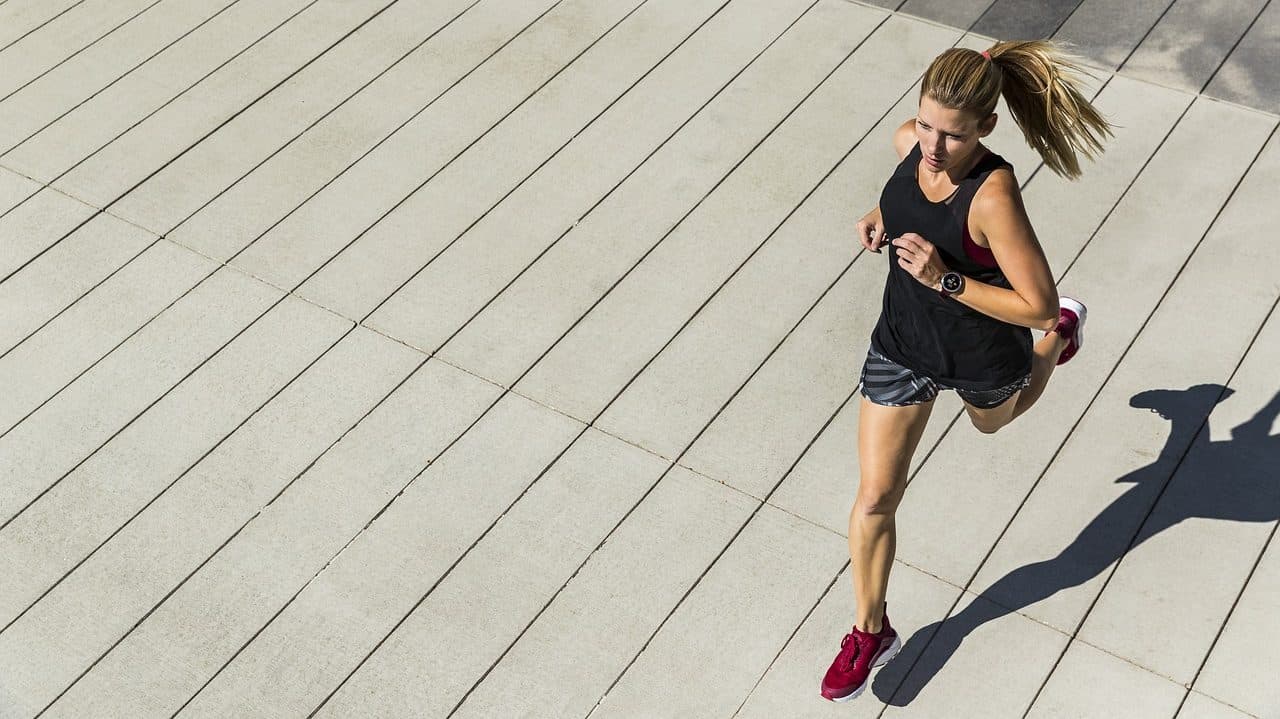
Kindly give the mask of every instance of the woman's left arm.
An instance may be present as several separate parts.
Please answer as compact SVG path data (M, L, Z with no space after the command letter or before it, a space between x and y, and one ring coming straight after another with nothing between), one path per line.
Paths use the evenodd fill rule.
M1004 169L992 173L975 195L970 208L970 220L985 239L1012 289L1002 288L966 277L961 292L952 294L951 298L987 315L1008 323L1047 331L1056 326L1059 312L1057 290L1046 258L1029 221L1013 174ZM911 232L896 239L900 264L920 282L939 290L942 274L948 271L932 244Z

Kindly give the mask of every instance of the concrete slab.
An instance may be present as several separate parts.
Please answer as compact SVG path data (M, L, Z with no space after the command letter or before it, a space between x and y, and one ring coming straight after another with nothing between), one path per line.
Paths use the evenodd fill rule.
M1120 3L1103 0L1083 0L1053 37L1057 40L1069 43L1070 50L1084 58L1089 64L1108 70L1118 69L1130 54L1162 18L1172 0L1136 0Z
M0 636L0 665L19 701L10 705L14 713L38 712L50 704L124 638L150 612L334 442L421 361L421 355L364 329L356 329L279 397L126 526ZM296 422L298 416L314 418L309 422Z
M372 228L384 223L387 213L391 213L477 141L532 96L571 61L635 8L637 0L614 0L605 4L577 2L559 5L478 69L467 84L455 88L315 195L240 254L234 263L283 286L295 287ZM405 234L411 240L422 227L441 222L438 217L433 223L418 222ZM460 192L450 196L454 205L468 197ZM489 201L483 197L476 205L487 208ZM459 230L475 218L469 213ZM341 311L334 302L320 303ZM342 275L344 285L351 276Z
M265 96L276 91L352 33L390 6L389 0L351 0L343 2L321 0L287 24L152 115L131 128L51 182L53 186L102 207L109 206L224 125L239 116Z
M508 386L513 383L589 310L601 295L692 209L832 70L883 17L840 3L819 3L712 101L552 245L553 246L442 347L439 356ZM522 232L532 232L528 219Z
M1107 716L1121 711L1125 717L1159 719L1166 719L1176 714L1186 692L1183 686L1080 641L1073 641L1026 714L1029 719L1056 717Z
M702 578L588 716L597 717L676 716L729 716L744 699L828 586L840 563L833 560L832 548L845 542L821 528L765 505ZM707 667L715 667L715 681L708 681ZM708 637L720 637L721 641L708 641Z
M167 242L160 242L153 245L122 271L92 290L47 324L0 357L0 387L5 387L5 402L0 408L0 429L7 430L73 380L157 314L153 308L168 306L217 268L206 259Z
M648 496L581 568L539 616L467 694L454 715L457 719L495 717L585 716L643 646L653 632L759 504L747 496L679 467L672 468Z
M0 99L6 98L70 57L127 23L135 16L158 4L159 0L87 0L66 13L57 16L34 31L22 37L0 51L0 62L5 68L4 76L0 80Z
M115 436L0 531L0 571L10 578L0 589L0 619L5 624L25 610L138 513L200 461L346 333L351 324L300 300L289 298L280 303L128 427Z
M1106 145L1105 154L1095 162L1083 164L1084 178L1075 182L1043 170L1023 190L1024 201L1033 220L1038 239L1045 250L1052 270L1060 283L1087 245L1110 234L1113 230L1105 225L1140 176L1149 170L1148 164L1193 100L1192 96L1114 75L1095 99L1096 106L1115 127L1114 136ZM1169 159L1164 166L1176 168L1177 159ZM1143 212L1137 208L1125 212Z
M2 218L19 205L36 194L42 187L39 183L13 171L0 167L0 218Z
M240 0L224 12L69 112L59 117L32 136L0 128L4 140L0 147L5 162L47 182L58 176L167 104L270 33L304 8L314 5L315 0Z
M959 28L968 28L974 24L992 4L992 0L906 0L897 11Z
M113 204L113 213L164 234L331 112L417 48L472 4L472 0L435 0L431 2L395 3L378 13L267 94L200 139L198 144L168 162Z
M50 248L0 283L0 303L8 309L0 326L0 349L7 352L99 284L116 269L155 243L156 238L145 231L105 213L99 213L53 244Z
M1051 37L1081 4L1081 0L995 0L972 27L972 31L999 40L1027 40Z
M0 101L0 149L10 149L113 83L233 4L234 0L176 0L159 4L20 90Z
M19 204L0 219L0 247L4 247L0 259L0 280L8 279L34 259L85 223L97 213L97 209L53 189L45 188Z
M1177 0L1123 66L1123 72L1127 76L1195 93L1202 91L1235 46L1264 5L1263 0L1220 0L1211 4L1192 0Z
M1275 627L1274 605L1276 596L1280 596L1280 543L1276 540L1274 524L1271 536L1254 572L1230 614L1193 686L1192 698L1201 692L1259 717L1273 715L1280 711L1280 689L1272 679L1270 669L1280 663L1280 652L1274 639ZM1268 334L1275 335L1274 328Z
M68 473L251 322L282 297L279 293L237 272L226 270L218 272L149 326L0 439L3 479L0 483L0 521L6 521Z
M901 77L913 77L936 52L937 47L955 39L954 32L916 22L891 19L843 65L690 215L516 385L520 391L581 418L590 418L603 410L745 258L778 226L849 148L856 144L882 113L855 114L856 123L847 116L860 100L870 106L896 101L909 87L901 84Z
M411 612L318 710L321 717L424 715L445 715L461 700L464 692L491 666L521 628L527 625L670 465L626 443L588 428L464 558ZM423 656L423 647L430 647L429 656Z
M529 487L583 430L583 425L509 393L457 443L423 472L390 507L342 552L238 656L199 691L183 711L186 716L215 717L261 713L290 716L309 713L326 699L475 544ZM548 518L521 510L519 530L536 538L536 523ZM497 591L501 581L452 606L451 611L467 612L472 600ZM456 625L449 631L483 630L482 626ZM616 443L597 437L595 445L619 449ZM542 490L543 501L569 498ZM571 475L564 475L559 489L563 492ZM485 568L472 560L475 572ZM539 557L531 565L543 566ZM447 645L432 643L436 650Z
M85 0L9 0L0 5L0 48L7 47L25 35L34 31Z
M351 317L369 318L382 302L407 283L442 250L563 150L574 136L588 131L603 114L635 89L635 85L675 49L687 43L725 4L714 0L679 3L645 3L493 129L437 177L343 251L299 289L303 295ZM421 228L429 225L439 230L424 237ZM348 279L353 271L362 280L353 283Z
M1271 70L1280 63L1280 5L1268 4L1204 90L1206 94L1259 109L1274 114L1280 113L1280 76Z
M259 514L238 535L180 587L45 713L51 717L173 715L282 608L434 458L440 454L498 397L500 389L441 362L427 362Z
M966 592L955 609L939 627L938 622L913 630L904 627L898 630L904 637L904 649L920 650L914 645L927 644L918 661L910 665L894 662L885 666L872 680L876 696L885 697L889 706L882 716L1020 716L1027 710L1043 680L1044 672L1039 668L1051 665L1068 643L1068 637L1023 616L1003 609L982 598ZM999 690L993 690L992 677L999 678Z
M747 2L730 4L710 20L498 204L457 237L430 237L429 242L445 248L370 316L367 324L429 352L439 347L565 234L565 228L577 225L598 203L671 139L758 54L813 3L800 0L785 2ZM699 73L687 72L693 58L698 58Z
M490 57L551 6L554 0L533 0L518 3L487 0L476 5L319 122L174 228L167 236L212 257L227 260L271 228L384 142L393 140L400 129L431 109L441 96L470 73L477 72Z

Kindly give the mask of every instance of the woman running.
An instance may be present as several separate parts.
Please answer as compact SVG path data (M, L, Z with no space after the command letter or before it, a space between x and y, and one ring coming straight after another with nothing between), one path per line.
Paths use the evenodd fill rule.
M976 429L991 434L1028 410L1041 395L1054 368L1070 359L1082 347L1085 307L1076 300L1058 296L1051 271L1026 214L1011 165L980 142L996 128L996 104L1001 94L1029 144L1055 173L1073 179L1081 175L1078 154L1095 157L1111 128L1082 93L1074 73L1080 69L1051 41L999 42L984 52L952 47L933 60L923 78L918 115L895 130L894 146L902 160L884 188L878 205L855 225L861 245L874 253L889 244L889 269L881 311L862 372L859 425L860 483L848 526L857 619L821 684L822 697L838 702L855 698L864 690L871 669L889 661L902 646L885 613L886 590L896 546L895 511L904 494L910 462L940 390L955 389ZM1033 346L1031 328L1047 332Z

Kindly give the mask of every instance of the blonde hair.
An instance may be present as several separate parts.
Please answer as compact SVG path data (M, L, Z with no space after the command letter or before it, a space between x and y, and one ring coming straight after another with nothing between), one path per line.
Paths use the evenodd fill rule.
M988 117L994 111L1001 93L1027 142L1041 157L1046 165L1059 175L1073 179L1081 175L1079 153L1093 160L1102 150L1101 140L1112 135L1111 124L1101 116L1081 90L1081 83L1076 74L1083 72L1075 60L1050 40L999 42L984 52L953 47L935 58L924 75L921 94L948 108L970 112L980 119Z

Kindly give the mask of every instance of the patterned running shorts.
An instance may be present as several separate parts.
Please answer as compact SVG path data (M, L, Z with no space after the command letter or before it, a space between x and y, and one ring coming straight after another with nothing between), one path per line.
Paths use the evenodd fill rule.
M935 399L940 390L954 389L965 402L979 409L990 409L1000 405L1029 385L1030 374L1003 387L989 390L974 390L955 388L935 381L899 364L879 353L873 348L869 348L861 376L861 390L863 395L873 403L884 406L907 406L926 403Z

